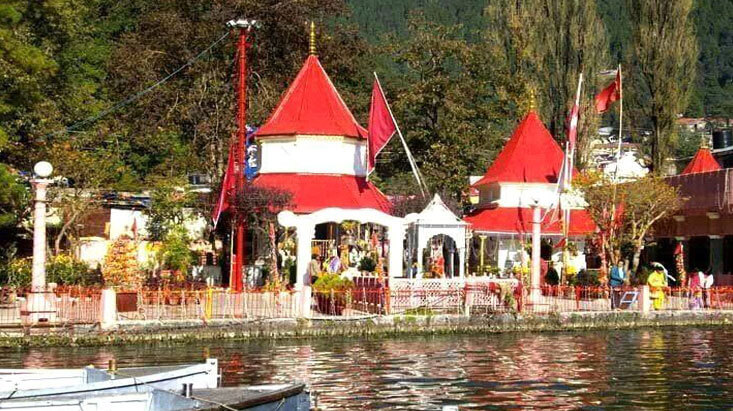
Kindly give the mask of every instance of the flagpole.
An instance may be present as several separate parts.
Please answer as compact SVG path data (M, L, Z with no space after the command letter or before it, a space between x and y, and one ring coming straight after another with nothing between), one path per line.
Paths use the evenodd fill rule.
M618 65L619 91L619 124L618 143L616 164L614 176L614 183L618 180L619 167L619 161L621 157L622 143L622 131L623 109L623 84L621 68L621 64Z
M398 135L400 139L408 157L408 161L412 169L414 175L418 183L419 188L423 197L426 198L426 188L420 177L420 173L403 136L394 116L390 106L386 98L384 100L391 118L395 126ZM380 90L383 96L385 95L378 77L376 72L373 72L375 79Z
M578 83L574 108L578 110L571 122L575 121L574 141L568 141L567 155L569 156L567 163L568 164L568 168L566 172L567 184L565 185L565 189L569 189L572 183L573 172L574 168L574 155L577 142L577 131L579 124L579 118L580 102L583 79L583 75L582 71L579 75ZM568 253L569 237L569 229L571 216L571 212L568 205L563 211L563 227L564 243L562 252L563 254L563 277L567 278L568 267L569 263Z

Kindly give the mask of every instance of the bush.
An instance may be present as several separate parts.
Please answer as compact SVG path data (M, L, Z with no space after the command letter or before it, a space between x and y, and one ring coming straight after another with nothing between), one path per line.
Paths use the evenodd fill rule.
M314 291L321 293L328 293L332 291L332 290L336 292L352 289L354 285L352 281L337 274L324 274L317 279L313 286Z
M184 275L187 273L194 261L194 256L189 247L189 239L187 231L183 226L179 225L171 228L165 236L164 240L161 247L159 259L165 268L171 270L178 271Z
M50 258L46 265L46 276L47 282L52 282L61 285L91 285L97 283L98 280L87 264L72 257L72 256L64 254L60 254Z
M0 267L0 285L5 285L16 288L21 288L30 286L32 277L32 258L12 258Z
M374 272L376 268L376 263L371 257L365 256L360 260L358 268L359 271Z

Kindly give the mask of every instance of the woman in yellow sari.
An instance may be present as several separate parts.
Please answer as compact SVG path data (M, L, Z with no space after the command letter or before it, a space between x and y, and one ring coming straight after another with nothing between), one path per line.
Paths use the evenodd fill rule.
M647 282L651 293L650 297L653 301L653 306L656 311L662 309L665 299L664 289L667 285L667 280L662 265L657 263L652 265L656 268L649 276Z

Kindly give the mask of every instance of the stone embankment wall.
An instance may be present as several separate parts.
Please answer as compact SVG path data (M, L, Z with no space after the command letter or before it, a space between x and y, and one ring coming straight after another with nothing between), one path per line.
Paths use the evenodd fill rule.
M405 335L429 335L471 333L478 334L510 332L551 332L672 326L733 326L733 311L663 311L646 313L634 312L591 312L533 315L502 314L470 317L457 315L413 316L385 316L356 319L293 319L258 321L212 320L206 322L200 321L121 321L115 329L104 330L98 326L50 327L21 328L0 330L0 347L51 346L83 346L146 343L180 343L194 341L219 340L224 338L239 340L337 337L383 337Z

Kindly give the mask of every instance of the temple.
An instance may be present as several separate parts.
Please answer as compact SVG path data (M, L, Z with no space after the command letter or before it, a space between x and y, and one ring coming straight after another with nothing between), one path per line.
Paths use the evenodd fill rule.
M536 205L545 211L553 207L558 198L557 183L564 157L563 151L542 123L537 113L531 109L517 126L508 142L480 180L472 185L479 191L479 200L476 210L465 217L475 235L471 261L480 273L487 267L497 267L501 271L514 266L525 265L528 258L524 249L532 229L532 207ZM568 233L572 240L570 264L577 270L586 268L584 249L585 237L594 231L595 226L588 214L583 208L582 200L564 196L562 207L571 209ZM546 215L541 225L543 239L542 256L543 260L559 262L562 250L554 247L564 234L560 215L542 212Z
M699 270L711 272L715 277L715 285L733 285L733 218L733 169L723 169L713 156L705 141L690 162L680 174L666 178L669 184L678 188L681 196L685 199L680 210L670 218L666 219L655 225L654 230L656 244L646 249L646 259L659 261L669 267L675 267L675 250L682 244L684 266L687 271Z

